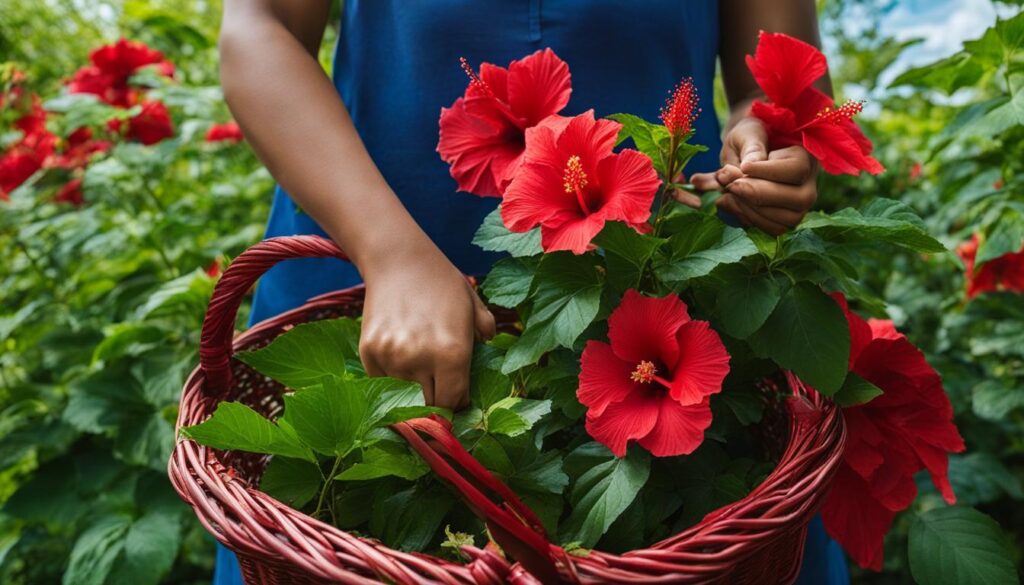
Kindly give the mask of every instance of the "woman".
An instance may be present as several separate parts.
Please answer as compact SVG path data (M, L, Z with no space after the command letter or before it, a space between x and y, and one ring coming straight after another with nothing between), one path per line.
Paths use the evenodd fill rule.
M767 2L760 0L646 0L624 3L613 0L348 0L344 2L332 84L315 59L330 11L330 0L225 0L220 47L225 98L253 148L285 190L277 190L266 235L326 234L351 256L354 266L327 259L295 260L278 265L260 281L252 313L256 322L301 304L313 295L365 281L367 288L360 352L368 373L419 381L428 403L455 409L468 403L468 370L474 339L494 335L495 321L461 273L485 273L496 258L470 244L474 231L498 201L458 193L445 165L436 154L438 112L461 94L467 84L458 57L503 64L548 46L571 65L573 94L566 116L593 106L598 115L632 111L654 120L664 93L684 76L693 76L705 114L696 122L697 140L712 147L691 162L692 182L699 191L724 190L718 207L746 224L777 234L798 223L816 199L814 163L800 146L769 152L762 124L744 115L758 90L742 59L754 49L759 29L785 33L818 43L814 0ZM805 577L814 583L843 582L844 561L837 556L838 579L828 581L824 534L819 521L808 544ZM732 114L723 143L711 101L716 60L719 56ZM218 555L217 583L236 583L237 564L223 548ZM680 192L677 197L683 204L700 205L698 196Z

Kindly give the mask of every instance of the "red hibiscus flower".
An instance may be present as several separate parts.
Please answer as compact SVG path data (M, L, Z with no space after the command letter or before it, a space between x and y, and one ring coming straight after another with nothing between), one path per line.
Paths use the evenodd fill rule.
M1024 293L1024 245L1018 252L1006 254L985 263L979 268L975 270L975 261L980 242L980 237L976 232L969 241L962 244L957 248L957 254L964 261L967 284L967 295L969 299L983 293L1000 290L1006 290L1020 293Z
M771 149L776 149L794 145L801 145L820 162L825 171L834 174L844 173L856 175L863 170L873 174L881 173L885 168L871 156L872 145L851 118L862 110L862 103L851 101L837 108L830 97L812 86L813 82L826 73L827 66L825 57L819 50L808 44L783 34L761 32L755 55L746 57L747 65L756 81L771 102L755 101L750 114L760 119L767 129Z
M938 374L926 361L922 353L895 329L891 321L875 320L866 321L850 311L843 296L834 296L846 313L851 335L850 370L880 388L884 393L868 403L842 410L847 428L847 441L842 463L824 503L822 513L826 529L861 567L881 570L883 540L896 513L908 507L918 492L913 476L922 469L927 469L935 485L948 503L955 503L955 498L947 477L948 453L964 451L964 443L953 422L953 411Z
M126 135L129 139L135 140L145 145L152 145L172 136L174 132L173 125L167 108L161 101L144 101L141 105L143 110L137 115L129 119ZM116 133L121 131L122 121L117 119L109 120L108 126L110 130Z
M609 344L589 340L582 354L577 397L587 407L586 428L590 435L620 457L625 454L629 441L635 440L655 456L671 456L691 453L701 444L712 417L708 396L720 391L722 382L729 370L729 356L719 337L705 321L691 320L686 306L675 294L659 299L643 296L635 290L629 290L609 318Z
M570 119L553 117L527 131L526 150L522 164L506 190L501 208L503 222L511 231L524 232L541 225L542 245L545 251L568 250L580 255L587 250L591 241L609 220L622 221L642 231L650 215L650 209L660 181L649 158L638 151L627 149L615 154L612 150L622 124L608 120L595 120L592 110Z
M23 132L22 138L13 144L0 158L0 199L8 200L10 192L17 188L42 167L49 157L53 155L57 138L45 129L46 112L38 105L38 99L34 97L31 111L15 121L15 126Z
M93 154L109 151L112 145L108 140L94 140L91 129L84 127L76 130L69 135L62 152L54 157L47 166L66 169L70 170L84 168L88 163Z
M160 74L170 77L174 72L173 64L165 60L162 53L148 47L140 42L121 39L117 43L100 47L90 54L91 65L79 69L68 83L68 92L73 93L87 93L95 95L108 104L120 107L129 107L137 101L137 93L129 87L128 81L131 76L144 66L155 65Z
M463 58L462 63L471 80L463 96L455 101L452 106L441 110L439 139L437 150L443 160L450 165L451 176L456 180L459 190L482 196L501 196L521 161L525 148L525 132L546 118L561 111L569 101L571 86L568 66L549 48L511 63L507 69L487 63L481 64L479 76L473 72Z
M205 136L205 141L211 143L224 142L237 143L243 140L244 137L239 126L235 121L225 123L212 125Z
M64 185L57 194L54 199L55 202L66 203L76 206L81 206L84 202L82 187L82 183L83 179L79 177L73 179Z

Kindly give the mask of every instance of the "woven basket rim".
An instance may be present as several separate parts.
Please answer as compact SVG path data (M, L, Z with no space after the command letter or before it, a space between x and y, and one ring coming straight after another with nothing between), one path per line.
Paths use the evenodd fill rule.
M263 493L223 463L224 454L179 436L169 463L169 475L176 491L195 511L202 525L223 544L234 551L292 568L313 578L342 583L473 583L533 582L530 575L492 550L467 548L468 564L460 564L422 554L396 551L373 539L354 536L292 508ZM788 443L773 472L744 498L715 511L687 530L647 547L617 555L593 550L588 556L570 556L581 583L658 582L711 582L771 544L774 536L803 534L811 517L816 513L838 464L845 439L845 428L839 408L790 376L798 412L790 414ZM286 327L306 321L314 313L361 300L363 285L316 296L301 306L257 324L234 339L234 349L247 348ZM197 367L185 383L176 429L203 421L220 401L203 395L206 374ZM788 580L795 579L800 564L797 558Z

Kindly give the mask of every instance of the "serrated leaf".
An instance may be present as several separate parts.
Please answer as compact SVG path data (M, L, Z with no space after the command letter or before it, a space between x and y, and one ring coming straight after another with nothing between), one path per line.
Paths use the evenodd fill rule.
M972 404L974 413L983 419L995 421L1002 420L1011 412L1024 406L1024 388L1017 386L1011 387L998 380L984 380L972 389Z
M850 350L850 336L846 318L836 302L814 285L807 283L798 283L785 294L763 326L747 340L760 355L767 356L784 368L792 370L799 378L823 394L831 396L839 390L847 375Z
M528 295L533 282L534 268L523 260L518 258L504 258L494 265L481 286L481 290L489 302L495 305L508 308L513 308L524 301Z
M650 459L645 451L633 447L624 458L616 458L608 452L609 459L595 465L579 477L574 484L570 498L573 508L570 515L561 528L561 541L575 541L588 548L592 548L612 524L633 501L647 480L650 472Z
M665 240L648 235L641 234L624 223L609 221L595 239L595 243L603 249L608 267L608 279L615 288L620 291L636 287L647 264Z
M843 242L855 242L875 244L885 242L918 252L933 253L946 251L945 247L927 232L920 219L908 206L895 200L876 198L861 210L847 208L830 215L820 212L809 214L796 230L813 230L828 241Z
M431 471L420 457L408 454L400 454L377 448L370 448L363 455L363 460L353 465L336 476L335 479L347 481L370 480L390 476L394 476L412 481Z
M321 384L284 396L285 412L282 419L292 427L302 443L322 454L330 456L345 456L365 429L364 424L370 409L370 403L362 385L328 376L322 379Z
M358 364L359 323L351 319L332 319L315 321L301 324L279 336L267 346L258 350L236 353L236 358L290 388L299 389L319 384L325 376L343 377L351 366L345 362Z
M661 280L672 284L707 275L719 265L737 262L748 256L758 253L758 249L742 229L727 226L716 217L696 212L692 212L673 218L667 222L668 232L673 234L659 253L655 265L656 273Z
M997 500L1005 495L1016 500L1024 499L1024 487L1020 478L1016 476L997 458L992 453L979 452L966 454L954 454L949 456L948 478L959 503L973 506L990 503Z
M772 313L784 293L781 285L768 273L751 274L741 269L744 274L740 274L738 279L729 281L726 285L717 291L715 312L724 331L730 335L739 339L744 339L759 329Z
M1018 575L1008 547L1007 541L997 523L986 515L973 509L955 506L933 509L914 517L910 527L908 553L911 573L919 585L973 585L983 583L987 585L1015 585L1019 583Z
M486 413L487 429L489 433L517 436L531 429L536 422L551 411L551 402L547 400L537 400L508 397L494 404Z
M1024 248L1024 214L1014 209L1006 209L997 221L986 229L985 235L978 249L975 261L975 271L979 270L984 263L1010 253L1015 253Z
M429 545L438 531L444 518L453 505L453 498L439 486L418 484L407 489L392 493L379 491L373 503L369 526L371 533L377 535L389 546L402 550L422 550Z
M63 585L103 585L125 545L125 536L131 526L131 517L121 514L113 514L102 517L79 535L72 548L68 567L63 576Z
M212 416L201 424L180 429L183 435L199 443L216 449L235 450L284 456L315 461L315 456L299 440L294 432L275 424L247 406L233 402L223 402L218 405Z
M542 253L540 231L539 227L523 233L510 232L501 219L500 206L486 216L481 226L477 231L473 239L474 244L487 251L507 253L514 257L532 256Z
M181 543L181 520L179 511L151 510L133 522L124 537L124 547L107 580L108 583L131 583L135 585L157 585L171 569L178 554L178 550Z
M315 496L323 484L323 480L319 466L314 463L299 459L278 456L271 459L260 481L260 490L280 501L297 509L302 508Z

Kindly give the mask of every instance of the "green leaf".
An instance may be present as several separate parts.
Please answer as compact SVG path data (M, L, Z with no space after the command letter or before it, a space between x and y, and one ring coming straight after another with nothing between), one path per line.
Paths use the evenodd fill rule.
M1009 253L1019 252L1024 245L1024 214L1014 209L1005 209L996 223L988 226L985 232L985 236L980 245L975 260L975 272L985 263Z
M197 270L167 282L151 294L144 304L137 309L135 314L137 319L152 318L163 316L184 315L194 315L197 319L201 319L213 291L214 281L201 270Z
M883 391L875 385L852 372L849 372L844 383L834 397L835 402L843 407L850 407L864 404L883 394Z
M361 428L365 430L373 427L436 413L442 414L450 419L450 414L443 409L425 406L422 388L418 383L386 377L376 377L372 378L362 378L349 381L349 385L360 388L371 406Z
M616 458L609 453L610 459L594 466L576 480L570 497L572 512L562 528L562 541L575 541L587 548L592 548L611 525L633 501L647 480L650 472L650 459L645 451L633 447L624 458Z
M177 556L181 541L181 511L150 510L137 520L133 522L125 536L123 550L107 580L108 583L131 583L135 585L157 585L171 569Z
M742 229L727 226L717 217L697 212L692 212L673 218L667 222L668 232L673 234L655 262L655 270L660 279L669 283L679 283L690 279L707 275L719 265L737 262L746 257L758 253L758 249Z
M299 389L319 384L326 375L343 377L349 368L345 362L359 363L358 345L360 328L358 323L351 319L333 319L314 321L301 324L279 336L266 347L253 351L236 353L236 358L290 388Z
M643 235L624 223L615 221L609 221L595 239L595 243L603 249L608 267L608 279L619 292L637 287L647 264L665 240L648 235Z
M103 585L115 562L125 548L125 537L131 526L131 518L125 514L103 516L79 535L71 551L69 564L63 576L63 585Z
M1024 125L1024 91L1018 91L1015 95L994 99L994 106L971 128L971 133L976 136L996 137L1011 129Z
M505 258L498 261L488 274L481 286L481 290L491 304L509 308L513 308L524 301L528 295L532 285L534 272L534 266L519 258Z
M933 509L915 517L910 526L908 554L911 572L916 582L922 585L973 585L983 583L987 585L1015 585L1019 583L1018 574L1005 537L996 522L986 515L973 509L955 506Z
M828 241L873 244L884 242L896 245L916 252L931 253L946 251L945 247L927 232L918 216L906 205L898 201L882 198L876 198L859 211L851 208L847 208L831 215L820 212L809 214L796 230L813 230Z
M418 484L410 488L396 492L379 492L374 501L369 525L371 533L379 536L381 540L390 546L402 550L423 550L433 541L445 516L453 505L453 499L443 488L435 484L430 486Z
M535 279L535 291L532 297L532 310L527 321L524 333L519 340L508 352L502 367L502 372L507 374L520 368L537 362L541 355L558 346L572 348L577 338L595 319L600 308L603 280L599 268L598 259L591 254L576 256L569 252L558 252L545 255L541 260Z
M275 424L247 406L233 402L221 402L212 416L201 424L181 429L183 435L199 443L216 449L235 450L284 456L315 461L315 456L299 440L295 433L287 428Z
M739 339L745 339L759 329L772 313L784 293L781 285L768 273L749 274L744 268L740 268L740 276L735 280L730 279L724 287L717 291L715 312L724 331L730 335Z
M624 140L632 139L637 149L651 158L657 171L662 177L667 173L665 157L660 145L662 141L669 138L668 130L662 125L649 122L635 115L624 113L616 113L606 117L622 124L617 140L617 144L621 144Z
M321 385L285 395L285 412L282 419L290 425L304 444L324 455L343 456L351 450L361 435L370 407L363 385L328 376L322 379Z
M974 387L972 393L972 404L974 413L983 419L997 421L1004 419L1009 413L1024 406L1024 387L1016 386L1011 387L999 380L984 380Z
M850 349L850 334L845 316L836 302L816 286L803 282L791 288L779 302L772 314L761 328L747 340L757 352L772 359L782 367L793 371L797 376L823 394L830 396L836 393L843 384L847 374Z
M471 397L474 403L484 410L488 409L495 403L511 394L512 390L512 380L500 371L505 352L501 349L489 344L476 345L471 365L470 378Z
M473 243L486 251L503 252L515 257L533 256L542 253L540 231L539 227L523 233L510 232L501 219L500 206L486 216L481 226L477 231L473 239Z
M954 454L949 457L948 475L950 483L960 503L973 506L994 502L1005 495L1016 500L1024 499L1024 487L1020 478L1015 475L997 458L992 453L979 452L967 454Z
M490 433L516 436L531 429L534 424L551 411L551 402L547 400L535 400L512 397L508 397L494 404L486 413L487 429Z
M336 476L335 479L346 481L367 480L390 476L396 476L408 480L414 480L426 474L430 470L420 457L404 453L395 453L379 448L371 448L364 452L362 462L353 465Z
M270 461L260 481L260 490L280 501L297 509L303 508L319 491L323 482L319 465L305 460L277 456Z

